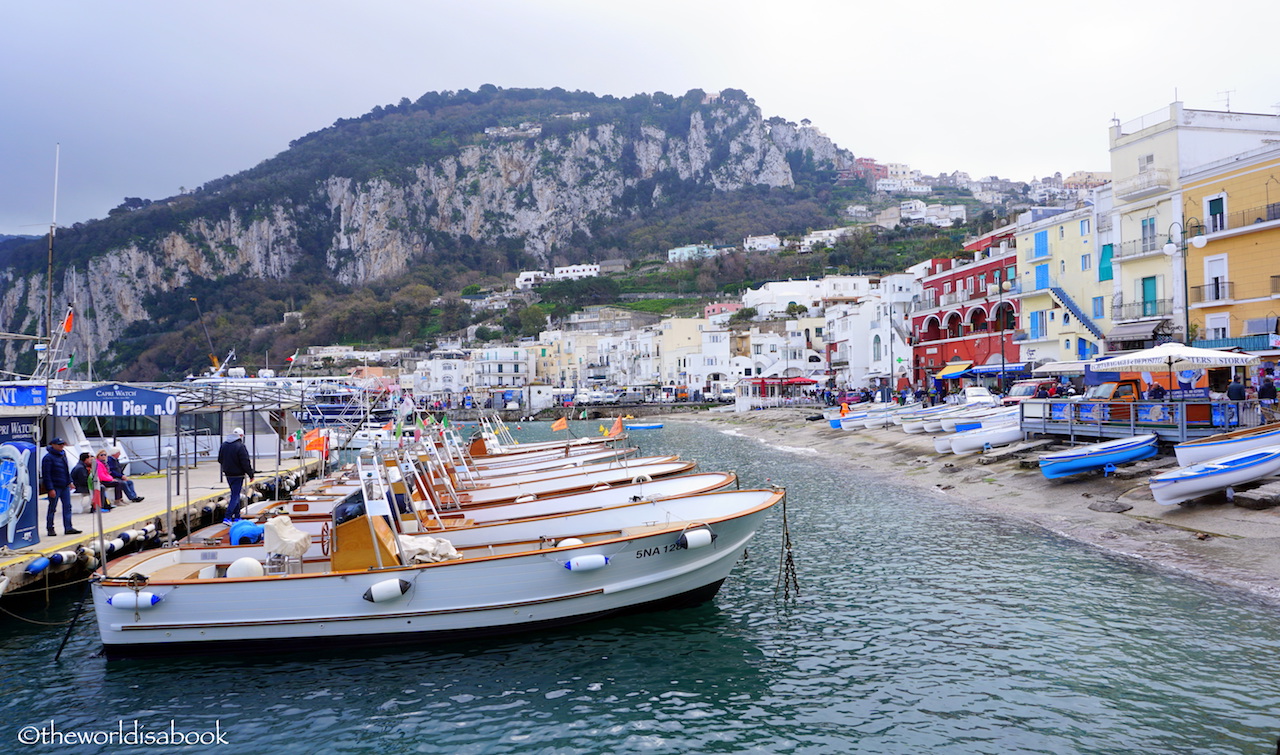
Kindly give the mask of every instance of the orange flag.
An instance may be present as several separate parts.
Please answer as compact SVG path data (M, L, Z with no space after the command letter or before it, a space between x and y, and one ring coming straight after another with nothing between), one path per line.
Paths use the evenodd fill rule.
M559 431L568 429L567 420L563 417L562 417L553 422L551 429L553 431Z
M621 417L617 417L614 422L608 433L608 437L613 437L621 434L623 430L623 426Z
M73 327L74 311L75 310L69 309L63 324L64 333L70 333Z

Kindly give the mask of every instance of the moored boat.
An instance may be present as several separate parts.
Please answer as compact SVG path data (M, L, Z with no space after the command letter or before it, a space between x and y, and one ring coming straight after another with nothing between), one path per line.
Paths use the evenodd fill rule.
M364 510L335 514L330 556L318 559L284 556L284 569L270 573L259 559L238 556L235 548L184 547L158 550L125 566L121 576L101 578L91 585L101 639L109 656L254 647L293 643L375 644L455 637L473 638L570 624L622 613L702 603L714 596L782 492L745 490L715 493L651 502L496 526L460 549L434 541L431 547L446 560L420 563L407 556L406 544L385 523L391 511L374 496L365 499Z
M1134 462L1155 456L1158 452L1157 434L1145 434L1077 447L1039 456L1039 466L1046 479L1055 479L1104 468L1110 465Z
M1150 487L1156 502L1166 505L1173 505L1238 485L1254 481L1280 472L1280 445L1272 445L1236 453L1180 468L1154 476L1150 480Z

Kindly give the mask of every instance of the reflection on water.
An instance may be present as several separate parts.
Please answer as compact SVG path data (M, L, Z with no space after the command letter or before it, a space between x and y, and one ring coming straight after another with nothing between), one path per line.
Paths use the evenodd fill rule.
M645 454L676 451L700 461L702 469L736 469L747 487L772 481L788 488L788 519L799 567L802 594L790 605L776 599L781 517L775 514L713 604L690 610L635 616L516 638L379 650L108 662L99 657L92 619L77 628L59 665L51 662L63 630L8 621L0 625L0 650L6 659L0 709L7 739L23 723L56 718L60 729L114 728L117 718L202 728L219 721L236 751L489 753L896 752L1272 752L1280 703L1275 610L1250 599L1113 559L1031 528L911 491L810 454L780 452L752 440L681 422L658 432L635 435ZM50 622L64 617L72 602L67 597L45 611L24 605L22 615ZM550 436L544 425L523 431L524 437ZM599 423L575 423L588 433Z

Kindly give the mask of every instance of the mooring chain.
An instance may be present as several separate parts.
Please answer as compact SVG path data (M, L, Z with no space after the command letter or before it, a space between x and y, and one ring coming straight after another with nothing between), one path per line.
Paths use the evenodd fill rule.
M783 592L783 600L791 601L793 589L797 599L800 593L800 589L790 533L787 506L787 497L785 492L782 499L783 533L782 548L780 559L778 582L775 588L775 596L780 587Z

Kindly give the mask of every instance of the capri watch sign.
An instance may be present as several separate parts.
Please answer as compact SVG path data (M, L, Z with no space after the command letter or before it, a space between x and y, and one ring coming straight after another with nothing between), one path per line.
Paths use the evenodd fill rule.
M108 384L84 390L59 395L52 398L54 415L60 417L105 416L127 417L132 416L168 416L177 414L178 404L176 396L162 392L121 384Z

